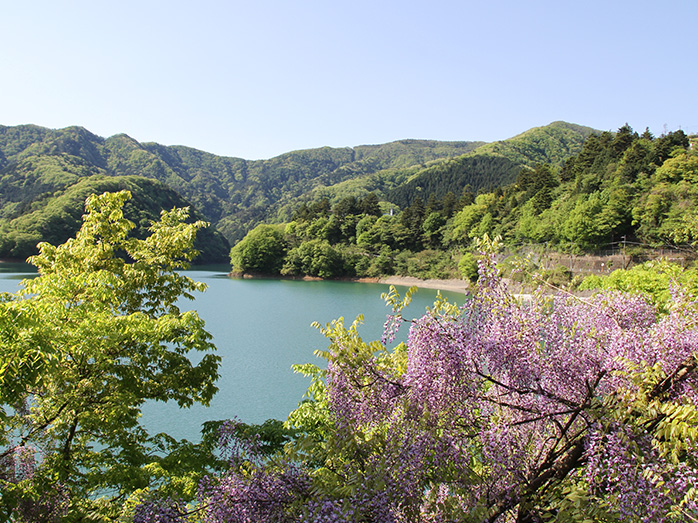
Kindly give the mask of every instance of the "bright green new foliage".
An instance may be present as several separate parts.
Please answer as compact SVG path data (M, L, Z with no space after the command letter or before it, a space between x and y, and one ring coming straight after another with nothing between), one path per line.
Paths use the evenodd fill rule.
M215 349L201 319L194 311L181 312L178 300L206 287L178 273L196 254L192 247L196 233L205 223L186 224L187 209L164 211L145 240L128 237L134 225L123 217L122 207L131 194L124 192L88 197L84 222L76 237L57 247L41 243L39 255L29 260L40 269L38 278L23 281L24 289L16 294L3 296L0 306L0 480L2 516L23 520L97 520L113 512L113 500L148 485L154 441L139 424L140 409L146 400L175 401L184 408L196 402L208 404L215 392L220 357L207 353L194 365L189 358L191 351L211 351Z
M642 294L657 307L660 312L665 313L672 300L672 295L676 295L679 291L691 296L696 296L698 292L698 272L694 269L685 269L680 265L665 260L649 261L626 270L620 269L614 271L607 276L590 275L580 285L581 290L593 289L606 290L615 290L625 292Z

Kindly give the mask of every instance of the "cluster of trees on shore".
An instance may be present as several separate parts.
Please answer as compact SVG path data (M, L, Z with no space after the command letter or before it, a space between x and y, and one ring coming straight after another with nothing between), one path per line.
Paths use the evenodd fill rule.
M234 272L256 273L295 276L306 275L325 278L350 277L374 277L387 274L417 275L426 278L443 278L458 277L452 254L441 249L439 240L440 232L449 217L468 199L467 195L458 202L451 192L441 201L432 198L426 207L420 198L401 212L393 212L394 207L383 206L375 194L371 193L362 198L345 197L332 206L327 199L303 205L294 212L292 221L284 224L260 224L231 249L231 261Z
M558 168L546 163L519 170L515 183L477 194L466 190L458 194L447 192L439 199L437 186L426 201L417 195L401 210L372 193L360 198L347 196L331 204L326 198L298 207L289 223L259 225L231 250L233 271L255 273L316 276L325 278L374 276L396 274L425 278L474 277L475 266L472 254L475 239L486 234L501 236L506 245L541 244L567 252L581 253L595 250L622 239L651 245L692 243L696 238L695 225L698 220L698 152L690 147L689 138L680 130L655 139L648 131L640 135L626 125L614 133L607 132L588 137L579 154L568 159Z

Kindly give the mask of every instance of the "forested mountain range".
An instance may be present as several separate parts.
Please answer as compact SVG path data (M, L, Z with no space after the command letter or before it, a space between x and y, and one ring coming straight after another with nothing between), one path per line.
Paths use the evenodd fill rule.
M288 220L299 204L326 197L333 201L349 196L362 197L372 191L381 199L403 207L410 205L416 196L459 194L468 187L472 192L512 182L522 166L532 167L540 162L560 166L565 159L578 152L592 129L562 122L556 122L547 126L533 129L511 139L489 144L482 142L444 142L424 140L403 140L386 144L339 148L328 147L290 152L271 159L254 161L219 156L183 146L165 146L155 143L141 143L124 134L102 138L79 126L56 130L32 125L0 126L0 256L23 257L31 253L37 239L60 243L73 233L82 211L82 203L76 196L91 187L103 187L112 176L144 196L134 198L134 205L147 201L156 206L146 213L150 217L159 204L172 205L176 196L164 189L163 184L185 198L179 204L188 202L231 243L237 241L258 222ZM225 244L209 247L210 254L226 251ZM149 179L151 183L136 180L133 176ZM161 193L157 198L149 194L153 191Z

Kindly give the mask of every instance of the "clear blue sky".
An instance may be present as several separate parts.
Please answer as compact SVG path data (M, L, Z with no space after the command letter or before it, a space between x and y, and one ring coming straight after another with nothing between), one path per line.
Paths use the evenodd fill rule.
M647 127L657 135L681 128L687 132L698 133L698 0L656 1L568 0L398 1L365 0L213 1L21 1L4 0L0 12L0 125L29 123L55 128L78 124L103 137L123 132L142 142L185 145L218 154L249 159L269 158L285 152L327 145L337 147L386 142L406 138L495 141L506 138L559 119L612 131L627 122L640 133Z

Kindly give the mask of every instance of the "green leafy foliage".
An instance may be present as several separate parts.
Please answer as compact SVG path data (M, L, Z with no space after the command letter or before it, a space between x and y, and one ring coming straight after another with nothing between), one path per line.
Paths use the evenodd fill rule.
M0 512L17 521L34 520L22 510L44 506L67 520L97 519L114 515L114 499L144 487L177 463L155 457L153 451L177 447L171 439L151 438L138 422L144 401L174 401L184 408L196 402L207 406L216 390L219 356L205 353L195 365L188 354L215 350L201 320L194 311L180 311L179 301L206 287L179 273L197 253L193 247L196 234L206 225L201 221L187 224L187 211L181 208L162 213L143 240L129 235L136 225L124 217L123 207L132 196L125 191L88 197L82 226L75 237L58 246L42 242L39 254L29 260L39 269L39 277L24 281L20 293L4 296L0 305L0 436L1 460L0 487L3 493ZM23 475L17 476L15 463L26 463L35 460Z
M302 243L297 247L290 250L286 259L281 274L298 276L306 275L324 278L329 278L341 276L345 274L343 261L341 255L337 250L333 248L327 240L313 239Z
M653 176L640 181L647 189L638 200L633 209L633 218L636 225L638 234L652 242L694 241L695 235L690 225L691 221L698 213L698 153L678 148L655 172Z
M694 296L698 295L698 271L694 269L687 269L675 263L671 263L666 260L658 260L656 261L649 261L626 270L618 269L606 276L589 276L580 284L580 290L592 289L605 290L614 290L645 295L660 311L667 312L666 308L673 295L679 292L687 293Z
M460 273L462 278L473 282L477 281L478 277L478 266L477 261L475 257L472 253L465 253L461 258L458 263L458 269Z
M267 225L260 225L251 231L232 249L230 254L233 271L272 274L280 274L287 248L282 231L279 226Z

